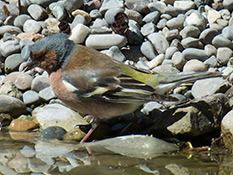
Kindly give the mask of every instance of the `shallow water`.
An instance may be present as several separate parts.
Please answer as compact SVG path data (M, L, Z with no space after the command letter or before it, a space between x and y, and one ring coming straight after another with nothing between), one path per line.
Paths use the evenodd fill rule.
M148 175L152 174L159 175L202 175L233 174L233 156L226 154L221 154L214 151L207 151L200 154L193 154L181 152L175 152L158 156L151 159L147 159L128 157L118 154L102 152L93 152L90 156L85 148L78 148L78 143L66 143L58 141L47 141L40 138L37 133L7 132L0 132L0 140L1 144L0 148L0 174L8 175L23 174L31 174L35 175L44 174L78 175L87 174L101 175L110 174L112 175L116 174L131 175Z

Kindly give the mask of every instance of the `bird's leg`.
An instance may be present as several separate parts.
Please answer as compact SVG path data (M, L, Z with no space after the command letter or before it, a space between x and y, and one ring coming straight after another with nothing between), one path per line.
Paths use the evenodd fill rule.
M87 116L86 117L86 121L87 119L90 124L91 122L92 127L91 128L85 136L80 142L81 143L85 142L97 127L99 124L99 122L97 118L93 116L89 115Z

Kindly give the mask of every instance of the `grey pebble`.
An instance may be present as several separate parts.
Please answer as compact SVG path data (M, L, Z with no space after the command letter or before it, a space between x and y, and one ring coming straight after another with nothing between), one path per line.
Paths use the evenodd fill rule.
M19 28L23 29L23 26L26 21L32 18L28 15L26 14L22 14L18 16L15 18L13 25L14 23L14 26L19 27Z
M199 39L198 38L188 37L183 39L182 38L181 43L184 48L191 48L189 47L198 48L199 46Z
M178 70L182 70L184 65L186 61L184 56L181 52L177 51L179 52L176 52L173 54L171 59L173 64Z
M0 113L5 113L9 114L13 117L17 117L25 112L26 112L26 105L20 100L14 97L11 97L7 95L0 94Z
M221 65L225 65L227 64L229 60L232 55L233 52L232 49L231 49L227 47L221 47L217 49L217 54L216 56L218 61Z
M15 40L9 40L5 42L4 42L0 45L1 55L5 57L9 56L11 54L19 52L20 50L19 42Z
M158 22L160 13L158 11L154 11L152 12L151 12L145 16L142 20L143 22L147 23L152 22L156 24Z
M28 20L24 23L23 28L24 32L29 33L39 33L37 32L41 31L41 27L40 23L34 20L30 19Z
M143 42L140 48L140 50L144 56L145 56L150 60L151 60L157 56L155 55L157 55L153 46L151 43L152 42L146 41L144 42Z
M39 5L37 4L31 4L27 9L28 12L33 19L38 20L43 20L47 18L47 14L45 9Z
M193 85L191 90L193 97L198 99L206 96L211 95L217 92L221 87L225 85L225 80L219 77L215 78L210 78L201 80L197 80Z
M177 51L178 51L178 48L176 47L172 47L174 46L167 48L165 55L166 60L167 59L171 59L173 54Z
M204 50L195 48L189 48L185 49L182 53L186 59L190 60L191 59L198 59L204 61L207 59L208 59L208 57L205 53Z
M102 15L99 11L98 9L94 9L90 11L90 16L92 19L101 18L102 16Z
M207 44L213 43L212 42L213 38L220 33L215 29L209 28L208 28L204 30L203 30L200 35L199 38L202 43L206 45Z
M77 9L78 9L83 5L85 1L83 0L64 0L64 4L63 4L66 10L70 13Z
M56 96L53 91L51 87L52 86L49 86L39 91L39 97L43 100L47 102L51 100L52 99L56 98Z
M156 51L160 54L163 53L165 53L166 50L169 46L169 44L165 37L162 33L153 33L149 35L148 38L154 46Z
M43 130L41 134L42 138L49 139L55 139L62 140L65 134L67 133L66 130L61 127L57 126L52 126L50 127L49 127Z
M16 71L20 65L20 64L24 62L25 60L22 56L21 54L13 54L9 55L6 59L4 64L4 68L6 73L9 73L13 71Z
M213 67L213 68L217 66L218 64L217 58L213 55L211 57L204 61L204 62L207 66L208 67Z
M51 3L49 6L49 8L53 14L56 18L57 19L60 21L64 19L66 15L65 6L64 8L63 4L58 1L58 2Z
M9 25L2 25L4 26L0 26L0 35L2 36L6 33L14 34L18 34L22 32L20 28L15 26Z
M179 30L177 29L171 29L173 30L169 30L165 33L165 37L167 41L171 41L176 38L177 39L180 37L179 32Z
M156 27L154 23L152 22L148 22L150 23L147 23L141 27L141 32L143 36L146 36L150 34L155 32L156 31Z
M229 0L223 0L223 4L224 8L225 8L231 11L233 10L233 1Z
M185 16L184 15L180 15L177 17L173 18L169 20L168 20L166 24L169 29L182 29L183 28L183 24L185 20Z
M45 88L50 86L49 78L46 76L36 76L33 80L31 85L31 89L37 92L38 92Z
M224 35L220 34L216 36L215 36L212 41L212 43L216 48L221 47L228 47L233 48L233 43L227 38L226 38L222 36Z
M223 37L224 37L230 40L233 40L233 26L229 26L225 27L222 31L222 33Z
M185 26L180 32L180 36L181 34L182 38L191 37L198 37L200 33L200 29L199 31L198 27L190 25L189 26Z
M123 54L117 46L113 46L110 48L109 49L107 53L107 55L112 56L110 57L114 58L119 61L123 62L125 60L125 56Z
M32 90L29 90L23 93L23 101L26 105L35 104L36 104L40 101L38 93Z

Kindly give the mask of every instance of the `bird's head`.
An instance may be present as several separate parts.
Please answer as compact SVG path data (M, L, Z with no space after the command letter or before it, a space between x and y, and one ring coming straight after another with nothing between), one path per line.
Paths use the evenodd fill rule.
M68 35L63 33L57 33L59 34L54 34L46 37L37 42L31 49L30 58L29 57L27 68L31 69L35 67L39 67L47 71L49 74L56 70L60 68L65 64L66 58L71 52L72 48L73 48L74 44L72 41L68 39Z

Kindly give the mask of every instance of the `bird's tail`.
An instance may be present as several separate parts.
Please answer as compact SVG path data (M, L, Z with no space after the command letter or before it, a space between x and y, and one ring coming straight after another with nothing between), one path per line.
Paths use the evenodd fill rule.
M159 84L154 87L157 94L163 94L180 85L186 83L192 83L196 81L196 80L208 78L215 77L220 77L223 75L219 72L188 72L186 73L182 72L184 73L180 73L173 75L169 75L164 79L162 79L159 83Z

